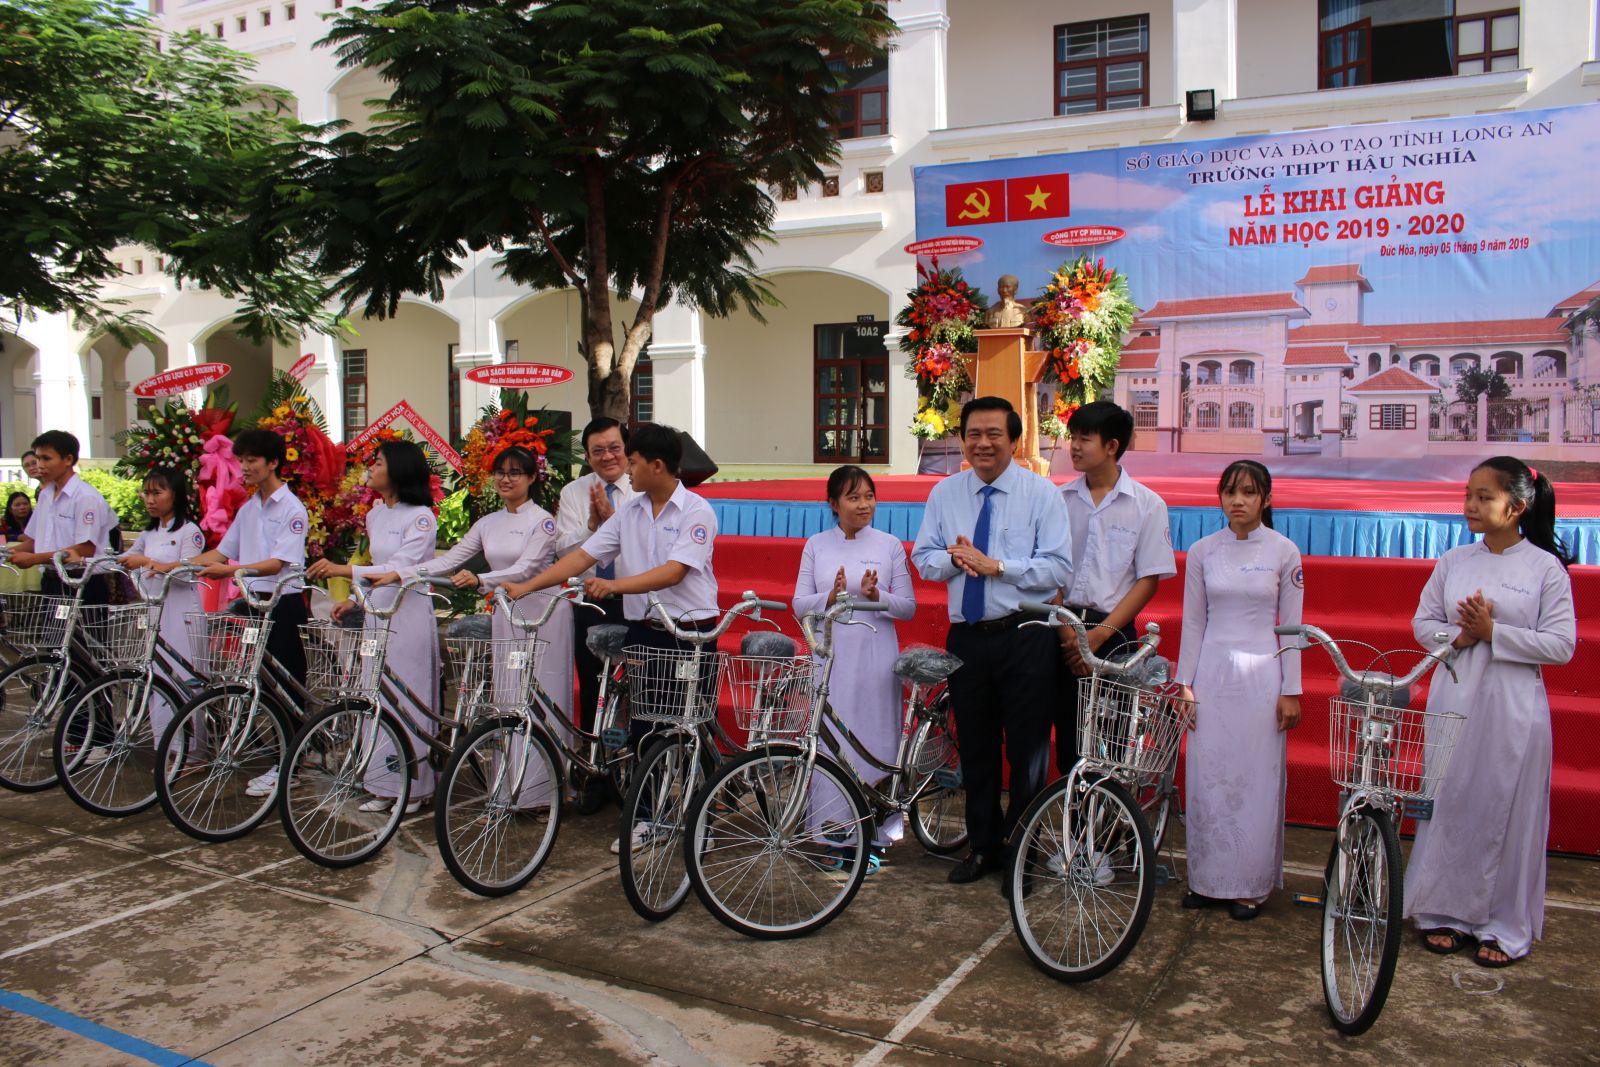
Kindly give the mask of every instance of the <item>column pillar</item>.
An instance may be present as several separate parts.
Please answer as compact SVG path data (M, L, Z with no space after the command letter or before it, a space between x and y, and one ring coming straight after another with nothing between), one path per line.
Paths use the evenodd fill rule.
M1173 0L1172 9L1174 103L1183 104L1188 90L1213 89L1219 102L1237 97L1237 0Z
M53 429L65 430L78 437L83 459L92 455L92 429L81 348L85 336L72 327L69 316L62 314L41 316L29 336L38 349L35 374L38 432Z
M655 420L687 432L708 451L704 376L706 357L702 320L698 310L673 304L658 311L654 317L649 354L651 360L654 410ZM737 358L737 354L731 352L722 358Z

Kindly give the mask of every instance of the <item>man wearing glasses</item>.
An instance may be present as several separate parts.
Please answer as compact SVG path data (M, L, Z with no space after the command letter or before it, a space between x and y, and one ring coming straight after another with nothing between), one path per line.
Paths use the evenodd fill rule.
M557 511L556 550L559 557L582 545L624 502L636 495L631 486L625 450L628 429L614 418L596 417L585 426L580 437L583 456L591 470L562 488ZM604 609L605 615L584 608L573 612L573 644L579 681L579 712L583 729L591 729L598 699L600 662L586 647L587 631L596 624L625 622L621 596L611 596L595 602ZM582 573L582 577L614 578L614 566L601 564ZM593 782L585 788L598 788Z

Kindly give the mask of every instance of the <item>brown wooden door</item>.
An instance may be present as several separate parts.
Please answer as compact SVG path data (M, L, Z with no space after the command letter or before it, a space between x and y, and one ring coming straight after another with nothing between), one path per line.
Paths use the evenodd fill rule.
M820 324L815 327L813 461L819 463L885 463L888 459L888 352L884 341L889 325L881 320L839 324Z

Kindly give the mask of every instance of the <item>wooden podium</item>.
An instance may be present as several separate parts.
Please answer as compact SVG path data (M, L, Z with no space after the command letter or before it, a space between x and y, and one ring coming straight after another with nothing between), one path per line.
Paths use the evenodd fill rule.
M1048 463L1041 457L1038 427L1039 416L1036 384L1042 379L1045 353L1026 349L1030 333L1025 327L975 330L978 348L973 367L974 396L998 396L1010 401L1023 420L1023 433L1014 456L1014 462L1035 473L1048 474Z

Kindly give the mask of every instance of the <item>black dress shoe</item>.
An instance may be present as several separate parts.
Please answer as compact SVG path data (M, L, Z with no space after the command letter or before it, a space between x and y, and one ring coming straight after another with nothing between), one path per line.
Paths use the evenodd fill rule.
M974 850L949 873L948 880L951 884L966 884L976 881L987 874L1000 871L1004 865L999 857Z

